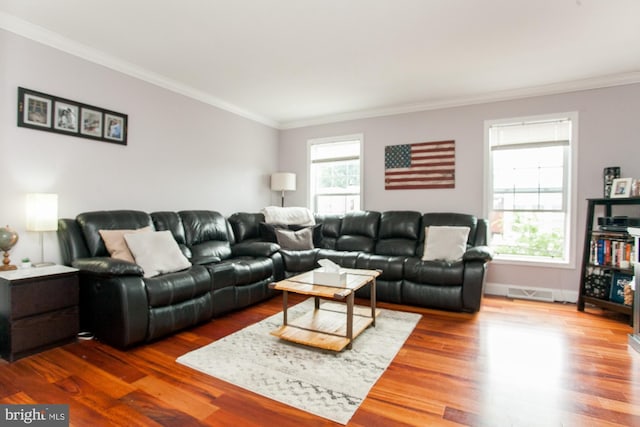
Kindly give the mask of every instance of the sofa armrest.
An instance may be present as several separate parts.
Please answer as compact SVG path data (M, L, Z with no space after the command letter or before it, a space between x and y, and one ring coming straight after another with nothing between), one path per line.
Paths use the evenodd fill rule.
M478 260L487 262L492 260L493 256L493 251L487 246L476 246L470 248L464 253L463 258L464 261L473 261Z
M144 341L147 337L149 318L149 302L143 277L131 276L110 277L91 274L80 274L80 309L81 329L93 332L98 339L107 344L120 348L125 348Z
M242 242L232 246L232 255L236 257L242 256L263 257L269 257L278 252L280 248L278 244L270 242L260 242L254 241L252 242Z
M106 257L93 257L91 258L83 258L77 259L72 262L72 266L78 269L82 272L105 276L143 276L143 269L138 265L127 261Z

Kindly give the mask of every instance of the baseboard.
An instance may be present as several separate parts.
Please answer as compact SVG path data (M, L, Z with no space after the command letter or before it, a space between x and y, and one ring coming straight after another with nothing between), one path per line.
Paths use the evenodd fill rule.
M578 291L571 291L562 289L546 288L527 287L496 283L486 283L485 288L485 294L509 297L535 300L565 302L572 303L576 303L578 299Z

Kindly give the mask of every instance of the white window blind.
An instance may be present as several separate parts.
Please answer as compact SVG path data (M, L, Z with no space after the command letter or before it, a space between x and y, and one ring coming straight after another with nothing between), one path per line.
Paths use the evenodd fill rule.
M489 129L492 171L491 177L492 203L492 211L503 211L557 212L566 210L567 200L568 166L571 125L570 119L548 121L492 125Z

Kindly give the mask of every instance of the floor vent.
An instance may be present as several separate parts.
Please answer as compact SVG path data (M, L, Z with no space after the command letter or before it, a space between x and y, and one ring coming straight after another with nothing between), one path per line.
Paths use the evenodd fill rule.
M549 289L533 289L519 288L509 287L507 291L507 297L540 301L553 302L554 300L553 295L553 291Z

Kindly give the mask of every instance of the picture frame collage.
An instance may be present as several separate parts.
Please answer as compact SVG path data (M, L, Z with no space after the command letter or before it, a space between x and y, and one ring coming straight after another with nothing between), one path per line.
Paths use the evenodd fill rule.
M79 137L122 145L127 145L128 129L128 115L28 89L18 86L18 106L17 110L18 126L33 129Z

